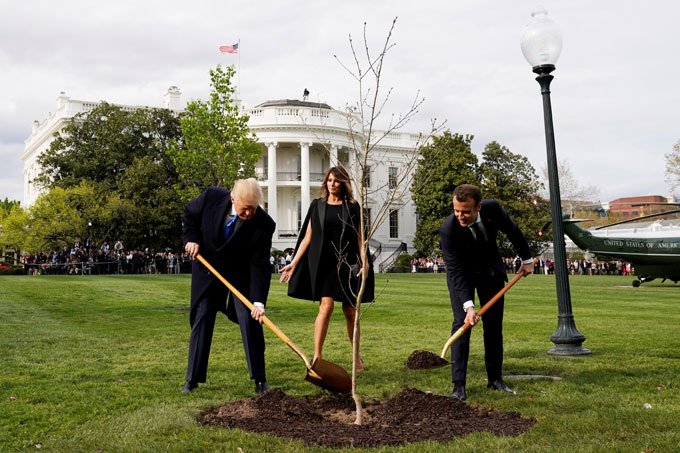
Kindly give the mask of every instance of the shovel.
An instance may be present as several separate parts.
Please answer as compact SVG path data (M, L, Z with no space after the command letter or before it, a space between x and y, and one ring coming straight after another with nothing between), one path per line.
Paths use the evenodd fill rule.
M521 278L526 274L521 268L513 279L508 282L505 286L476 313L476 319L478 319L499 299ZM440 356L443 359L445 359L447 352L450 348L450 346L468 330L472 326L466 321L463 326L458 329L446 342Z
M280 339L296 353L304 362L307 370L305 380L313 384L330 391L341 393L349 393L351 390L351 379L348 373L340 366L331 362L318 358L311 362L301 349L280 330L267 316L263 315L262 318L263 324L267 327ZM195 257L222 282L251 312L255 306L232 285L211 265L199 254Z
M448 339L443 348L439 357L435 354L427 351L415 351L409 359L409 361L418 354L417 360L426 363L417 367L409 365L407 361L407 367L414 369L418 368L422 369L429 368L434 368L450 364L446 359L447 352L450 348L452 344L464 334L466 330L470 329L473 326L466 321L462 327L461 327ZM524 271L520 269L513 279L511 280L476 313L477 320L489 309L521 278L526 275Z

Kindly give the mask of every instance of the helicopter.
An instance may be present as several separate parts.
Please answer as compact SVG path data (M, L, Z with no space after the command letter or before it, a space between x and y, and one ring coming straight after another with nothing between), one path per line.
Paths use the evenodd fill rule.
M565 234L580 248L588 251L600 257L606 257L625 260L630 262L634 268L637 279L632 282L633 287L639 287L642 283L651 281L657 278L663 278L662 282L668 279L676 283L680 280L680 223L676 220L665 220L659 218L673 214L680 213L680 208L669 211L648 215L613 223L587 230L578 225L588 219L575 219L565 216L563 223Z
M659 278L664 282L670 280L677 284L680 279L680 219L662 219L680 213L680 208L678 208L619 221L587 230L581 227L580 223L592 221L592 219L583 219L573 218L570 212L563 214L563 224L564 232L578 247L599 257L619 259L629 261L634 268L637 279L632 282L632 287L638 287L643 283ZM664 203L647 202L634 204L622 203L632 207L656 205L673 206L680 207L680 203ZM537 208L549 214L551 213L535 198L530 201ZM539 237L549 227L552 221L548 221L539 232Z

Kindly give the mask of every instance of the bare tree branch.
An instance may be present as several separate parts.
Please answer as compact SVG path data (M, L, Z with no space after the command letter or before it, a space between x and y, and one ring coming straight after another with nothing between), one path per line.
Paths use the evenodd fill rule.
M353 61L349 66L333 55L340 65L357 83L357 102L345 108L350 156L348 171L352 184L356 189L360 210L359 228L356 232L360 240L361 276L359 289L350 295L356 313L354 330L352 376L352 393L356 407L356 424L362 424L361 399L356 390L356 367L359 354L357 341L360 323L363 315L362 305L369 273L368 258L370 253L369 242L395 209L400 209L409 202L412 181L419 158L419 149L429 141L432 136L443 129L445 121L431 120L430 129L427 133L413 134L407 138L413 145L411 149L395 155L394 148L390 148L389 139L399 138L398 132L414 118L425 101L418 90L405 111L390 115L386 128L380 129L377 124L391 105L393 88L383 90L382 83L384 64L387 53L397 45L392 40L397 18L395 17L377 54L373 54L369 42L366 22L363 29L363 53L358 54L353 37L349 35L349 45ZM372 180L372 187L367 187L366 180L372 167L380 164L390 166L396 169L394 174L389 174L385 181ZM338 257L338 275L343 275L341 268L350 265L344 250L335 250ZM365 215L370 208L373 218L368 229ZM320 137L319 141L330 152L327 145L330 141ZM375 297L374 302L383 293L384 288ZM355 227L343 224L343 235L346 227ZM311 129L316 135L317 129ZM372 303L363 305L371 307Z
M665 155L666 161L666 166L665 170L666 182L668 185L671 192L675 192L680 186L680 139L673 147L671 152Z

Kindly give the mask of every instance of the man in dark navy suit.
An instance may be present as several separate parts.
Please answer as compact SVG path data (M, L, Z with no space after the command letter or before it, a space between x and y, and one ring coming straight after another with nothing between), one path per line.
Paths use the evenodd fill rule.
M186 379L182 392L188 393L206 381L208 362L216 315L218 311L225 313L230 320L239 324L249 372L257 393L268 390L265 369L264 353L265 349L263 330L261 325L271 280L270 252L275 223L259 206L263 198L261 188L254 178L236 181L231 191L221 188L211 187L186 205L183 217L183 241L186 253L193 258L199 253L256 307L251 311L233 296L221 282L196 259L192 264L190 325L191 331Z
M464 184L456 187L453 196L454 213L447 218L440 230L441 245L446 267L448 288L454 317L452 333L458 330L467 321L473 326L476 321L474 298L475 288L482 307L502 288L507 280L505 268L496 241L498 231L505 233L522 260L522 268L528 274L533 273L533 261L528 243L516 224L495 200L482 200L481 190L474 185ZM503 348L502 328L504 301L501 297L482 317L488 388L513 393L515 392L502 380ZM463 400L467 397L465 386L470 343L470 329L451 346L452 364L453 397Z

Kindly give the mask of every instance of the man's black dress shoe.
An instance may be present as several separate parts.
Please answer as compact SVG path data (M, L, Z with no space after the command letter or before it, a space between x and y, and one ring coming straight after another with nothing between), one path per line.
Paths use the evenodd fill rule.
M460 385L456 386L455 386L453 391L451 395L452 397L457 399L461 401L465 401L467 397L465 387L466 386Z
M191 381L186 381L184 386L181 391L181 392L185 394L189 393L193 390L198 387L198 383Z
M494 390L503 391L508 393L515 394L515 391L506 384L502 379L499 379L492 382L487 385L487 388Z
M259 394L259 393L263 393L268 391L269 390L269 386L267 382L268 381L256 381L255 386L255 392Z

